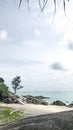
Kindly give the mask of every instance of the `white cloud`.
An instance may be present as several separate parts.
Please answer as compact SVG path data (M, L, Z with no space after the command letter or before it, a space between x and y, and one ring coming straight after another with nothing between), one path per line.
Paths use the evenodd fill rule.
M60 62L56 62L52 64L51 63L51 67L50 65L51 69L61 71L65 71L65 69L61 63Z
M40 36L41 32L37 29L35 29L35 34L36 36Z
M45 46L46 43L44 41L38 40L32 39L34 40L26 40L25 42L25 39L22 43L22 46L26 46L28 48L36 50L41 50L39 49L43 50Z
M1 30L0 33L0 40L3 40L8 38L8 32L5 30Z

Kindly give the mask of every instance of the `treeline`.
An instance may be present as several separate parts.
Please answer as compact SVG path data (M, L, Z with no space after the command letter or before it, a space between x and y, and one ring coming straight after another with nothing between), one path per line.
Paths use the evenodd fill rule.
M9 91L9 87L5 84L5 80L1 77L0 78L0 101L2 101L6 98L8 97ZM16 94L17 90L21 89L22 88L24 87L22 86L21 85L21 77L19 76L17 76L13 78L11 82L13 90L14 90L14 94Z

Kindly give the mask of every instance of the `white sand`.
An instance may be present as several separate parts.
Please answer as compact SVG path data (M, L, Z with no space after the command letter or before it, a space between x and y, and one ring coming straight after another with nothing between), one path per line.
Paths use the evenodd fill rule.
M64 111L68 111L73 110L73 108L71 108L64 106L51 105L45 106L46 105L41 105L27 104L23 105L17 104L6 104L0 103L0 107L11 107L17 110L21 110L23 112L23 116L28 116L26 117L31 116L42 115L51 113L55 113Z

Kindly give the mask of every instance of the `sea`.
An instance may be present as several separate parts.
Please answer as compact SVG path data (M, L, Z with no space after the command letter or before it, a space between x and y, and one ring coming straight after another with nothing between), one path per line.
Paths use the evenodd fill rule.
M39 96L50 97L48 99L44 99L50 104L54 102L53 101L59 100L65 103L67 104L65 105L68 105L72 103L73 103L73 91L19 91L18 94L21 95L26 95Z

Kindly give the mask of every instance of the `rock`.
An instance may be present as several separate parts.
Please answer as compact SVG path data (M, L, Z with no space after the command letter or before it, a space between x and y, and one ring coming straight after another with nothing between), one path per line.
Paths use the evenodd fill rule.
M11 98L7 98L2 101L5 103L11 103L9 104L13 103L12 99Z
M43 100L44 97L42 96L35 96L27 95L26 98L26 102L28 103L39 104L48 105L48 102L44 101Z
M26 100L27 103L40 104L41 103L40 99L36 98L33 96L28 96L27 95Z
M69 103L69 107L73 107L73 103L71 103L70 105Z
M48 102L44 101L42 101L41 104L44 105L48 105Z
M43 99L47 98L48 97L38 96L30 96L32 95L20 96L16 95L11 92L9 92L8 97L4 99L4 102L7 103L16 103L24 105L24 104L28 103L39 104L48 105L48 102L44 101Z
M17 99L17 103L23 105L25 104L21 99Z
M26 104L26 98L22 96L19 96L18 100L17 98L18 103L22 104Z
M66 106L66 104L61 101L57 100L58 101L54 101L52 105L57 105L62 106Z
M35 98L42 99L50 99L50 97L39 96L35 96Z

